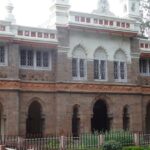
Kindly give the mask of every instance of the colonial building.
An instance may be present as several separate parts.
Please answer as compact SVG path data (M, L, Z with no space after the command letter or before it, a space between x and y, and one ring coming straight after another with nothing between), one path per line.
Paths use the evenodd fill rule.
M41 134L52 134L56 133L61 134L72 133L76 135L83 132L104 131L112 129L121 129L135 131L145 131L150 132L150 39L141 36L139 19L140 17L138 0L127 0L121 1L120 5L124 18L116 17L109 9L109 5L107 0L99 0L97 9L90 13L83 13L70 11L69 0L53 0L50 9L50 15L49 22L42 28L29 27L17 25L14 17L12 13L13 7L11 3L7 4L8 15L5 20L0 20L0 130L1 134L12 135Z

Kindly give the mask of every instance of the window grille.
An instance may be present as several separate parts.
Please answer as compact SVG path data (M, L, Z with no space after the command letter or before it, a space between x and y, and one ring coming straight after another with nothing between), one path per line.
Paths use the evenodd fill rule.
M125 63L124 62L120 62L120 75L121 79L125 79Z
M75 58L73 58L72 61L72 76L81 79L79 78L84 78L85 76L85 70L86 72L85 67L86 63L85 65L85 59Z
M94 60L94 79L98 79L105 80L106 78L106 60Z
M98 68L99 64L99 61L98 60L94 60L94 79L99 79L99 68L98 70L99 66Z
M84 77L85 76L84 73L85 72L84 69L84 59L80 59L79 62L80 60L80 67L79 65L80 71L80 77Z
M0 49L0 63L5 63L5 51L4 46L1 46Z
M144 75L149 76L150 74L150 59L140 59L140 64L139 62L140 66L140 73Z
M74 58L72 60L72 75L73 77L77 77L77 60L78 59Z
M126 68L127 70L125 62L115 61L114 64L114 79L119 80L125 80L126 78Z
M33 50L21 49L20 54L20 65L23 66L28 67L43 68L49 68L50 64L49 63L50 59L49 52L47 51L39 51Z

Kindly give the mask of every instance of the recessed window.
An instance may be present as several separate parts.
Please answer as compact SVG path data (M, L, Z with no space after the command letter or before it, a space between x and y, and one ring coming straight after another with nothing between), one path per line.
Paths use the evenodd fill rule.
M91 19L90 18L86 18L86 22L89 23L91 22Z
M117 27L120 27L120 22L117 22Z
M31 50L26 50L22 49L20 53L20 57L21 59L20 60L21 66L25 66L32 67L33 65L33 51Z
M147 58L143 59L145 58L141 59L140 60L140 72L141 74L146 76L150 76L150 59Z
M98 24L98 19L94 18L94 23L97 24Z
M23 67L31 68L36 69L49 69L50 67L50 53L49 51L39 50L23 49L21 49L20 52L20 65Z
M0 26L0 31L5 31L6 30L5 26L1 25Z
M6 46L0 46L0 65L3 66L1 65L6 65L7 59L6 60L7 56L6 58L7 51L5 47Z
M102 25L103 24L103 20L99 20L99 24Z
M85 22L85 17L81 17L81 22Z
M127 68L126 57L123 51L119 50L115 55L114 66L114 77L115 81L120 82L126 82L127 80Z
M48 52L37 51L36 54L36 66L39 67L49 67L49 56Z
M107 80L107 57L106 53L103 49L99 49L95 52L94 57L94 79L99 80Z
M86 68L87 68L86 65L86 56L84 50L83 51L82 47L78 47L73 51L72 66L72 75L73 79L78 80L85 80L86 78L86 71L87 73Z
M75 21L79 22L79 18L81 18L79 16L75 16Z
M126 76L125 75L126 69L125 62L118 61L114 61L114 78L117 80L125 80Z
M110 26L113 26L113 21L111 21L109 22Z

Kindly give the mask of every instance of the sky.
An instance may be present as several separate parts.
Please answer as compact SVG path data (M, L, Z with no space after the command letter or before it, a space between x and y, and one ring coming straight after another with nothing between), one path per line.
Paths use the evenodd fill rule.
M17 23L17 24L21 25L30 26L37 26L42 24L48 20L49 16L49 9L51 2L51 0L11 0L14 6L13 15L14 13ZM96 9L98 0L70 0L71 10L79 11L84 12L92 12L92 10ZM5 11L6 11L5 7L7 0L0 0L0 20L4 19L5 15ZM116 13L119 7L118 4L118 0L109 0L110 2L111 10Z

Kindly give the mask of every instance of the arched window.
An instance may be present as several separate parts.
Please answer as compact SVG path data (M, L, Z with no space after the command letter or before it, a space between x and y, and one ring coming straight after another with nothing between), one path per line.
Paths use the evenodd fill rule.
M73 78L78 80L82 80L86 79L86 71L87 73L86 68L86 55L84 49L80 46L79 46L73 51L72 66L72 74Z
M130 120L129 107L127 104L123 109L123 129L125 130L129 130L130 128Z
M106 53L103 49L100 49L96 50L96 51L94 55L94 79L105 80L107 79L107 57Z
M72 132L73 136L76 136L74 137L79 136L80 130L80 124L79 111L79 106L77 105L76 104L73 108L72 121Z
M120 51L117 51L114 57L114 78L115 80L120 82L125 81L123 82L127 81L127 68L126 57L123 51L119 50Z

